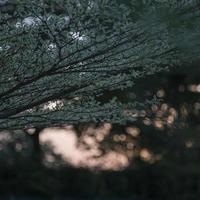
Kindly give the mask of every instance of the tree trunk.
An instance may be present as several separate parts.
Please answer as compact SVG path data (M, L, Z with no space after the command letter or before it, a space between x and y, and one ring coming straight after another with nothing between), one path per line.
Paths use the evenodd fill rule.
M42 160L42 152L41 148L40 141L39 137L41 132L42 132L43 128L36 128L35 132L31 135L30 134L33 146L32 158L37 164L41 164Z

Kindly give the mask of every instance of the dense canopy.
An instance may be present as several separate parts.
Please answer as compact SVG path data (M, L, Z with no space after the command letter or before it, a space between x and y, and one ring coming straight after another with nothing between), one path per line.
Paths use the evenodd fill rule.
M127 6L114 1L104 1L70 0L57 2L53 1L21 1L8 2L0 3L0 129L15 129L27 127L60 125L67 123L107 121L118 122L134 119L134 115L126 113L127 109L133 109L137 102L122 104L115 98L104 103L99 101L98 97L103 95L103 91L121 90L132 87L135 79L164 70L190 62L194 62L199 57L199 43L198 38L200 29L198 20L200 11L196 8L197 0L189 4L183 3L162 3L150 1L143 4L142 10L137 9L138 4L134 0L131 8ZM51 5L55 3L57 7Z

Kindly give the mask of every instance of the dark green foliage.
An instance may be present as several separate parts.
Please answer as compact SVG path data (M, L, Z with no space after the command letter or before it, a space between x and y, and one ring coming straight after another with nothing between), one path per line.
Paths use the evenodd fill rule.
M31 7L26 1L17 1L7 7L1 7L0 45L5 49L0 51L0 58L1 72L0 77L1 85L0 92L5 97L0 97L0 129L11 129L33 127L40 125L47 126L84 122L75 127L81 136L83 127L99 122L115 122L110 136L102 148L112 148L115 144L111 143L113 134L125 132L126 126L133 125L142 129L137 141L138 147L147 149L154 154L161 157L154 162L148 162L138 156L131 160L129 167L121 171L91 171L86 169L67 166L60 155L56 155L49 144L40 147L38 137L34 138L22 131L11 131L11 137L5 138L1 132L0 149L0 195L29 196L40 196L44 199L55 199L59 196L67 196L82 199L102 199L161 200L198 200L200 196L200 148L199 137L200 129L199 92L192 92L191 84L198 85L200 80L199 53L199 1L126 1L118 0L118 5L112 2L98 1L100 7L95 7L88 12L88 1L83 1L79 10L76 1L67 1L70 6L69 12L75 16L75 22L68 28L75 33L89 23L95 26L85 30L81 33L89 38L89 42L98 42L91 46L86 42L73 40L73 34L65 29L60 30L66 8L62 1L53 1L45 1L45 7L38 7L34 2ZM146 109L149 118L153 121L156 116L144 102L144 99L152 99L159 89L165 90L165 98L159 98L179 113L172 126L165 125L164 129L156 129L152 126L144 125L142 117L136 121L121 117L122 111L129 105L131 109ZM45 20L37 26L24 26L20 23L14 26L19 19L23 20L33 12L36 8L36 14L53 14L51 21ZM63 48L63 55L59 54L59 48L54 52L49 53L45 48L53 42L64 45L72 39L72 43ZM47 152L55 158L55 163L41 163L42 151ZM54 69L54 65L64 55L70 56L58 68ZM176 69L164 74L160 73L156 76L152 74L169 69L168 66ZM49 101L57 103L53 110L43 108L49 105ZM113 49L113 42L118 44L125 39L125 43ZM114 40L107 41L107 38L114 34ZM133 25L136 29L130 29L130 34L126 32ZM135 107L135 102L142 102L139 106ZM6 44L11 45L12 49L7 49ZM122 2L129 7L119 6ZM140 48L132 47L136 43ZM134 56L133 61L129 56ZM21 143L25 148L21 149Z
M189 114L187 118L178 118L174 127L159 130L152 127L147 127L139 121L134 124L140 127L142 131L137 141L142 148L146 148L155 154L162 155L161 159L153 163L146 162L139 157L133 159L129 167L121 171L114 172L112 171L92 171L81 168L75 168L63 165L62 160L57 158L55 164L60 163L60 167L48 168L43 165L36 164L34 160L30 159L19 154L20 159L16 160L12 164L5 162L5 157L0 157L0 194L8 194L12 193L18 196L34 196L36 195L43 196L43 199L49 199L55 196L70 196L76 199L102 199L113 199L158 200L175 200L179 199L188 200L197 200L200 195L200 175L199 171L200 165L199 157L200 153L199 132L199 116L188 109ZM150 76L151 84L148 88L147 84L141 85L142 91L151 90L155 92L160 88L165 88L165 96L164 101L179 111L182 103L187 103L189 109L195 102L199 102L199 93L192 93L191 91L179 92L179 85L187 85L199 83L198 74L196 73L199 69L195 67L194 73L190 72L190 76L189 73L177 71L169 74L169 76L164 75L154 76L154 82ZM113 134L119 131L126 130L119 125L114 127ZM193 146L187 146L187 141L192 142ZM182 123L186 124L184 128L179 127ZM13 151L10 156L17 158ZM50 151L50 149L45 147L45 151Z
M123 111L127 109L132 110L137 107L137 101L123 104L112 95L111 100L104 102L98 100L99 96L103 96L105 91L125 90L133 86L137 80L143 77L176 67L181 66L185 63L193 63L199 61L199 8L199 3L195 1L187 2L182 1L178 2L171 1L167 2L159 1L130 1L130 3L104 0L92 1L85 0L51 1L31 1L18 0L0 5L0 64L1 68L0 81L0 129L17 129L41 126L59 126L67 123L74 124L80 122L103 122L124 123L128 120L135 121L134 117L128 116ZM9 6L9 12L1 11Z

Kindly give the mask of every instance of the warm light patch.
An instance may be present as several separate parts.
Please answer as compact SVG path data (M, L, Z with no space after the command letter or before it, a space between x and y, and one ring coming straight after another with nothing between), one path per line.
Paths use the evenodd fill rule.
M164 129L164 125L162 120L158 119L155 119L154 122L154 126L158 129Z
M165 95L165 91L162 89L161 89L157 91L157 95L159 98L163 98Z
M127 144L127 149L129 150L133 150L134 148L134 144L130 142Z
M185 141L185 146L188 148L192 148L193 146L193 142L191 141L187 141L186 143Z
M188 85L188 91L195 93L200 93L200 84L190 84L192 85Z
M149 118L145 118L143 121L143 122L146 126L150 126L152 123L150 119Z
M170 107L169 112L172 116L174 116L175 119L178 115L177 111L175 110L177 109L171 108Z
M102 152L99 148L99 144L97 140L102 140L111 128L111 124L105 124L101 127L97 128L100 132L95 133L94 128L91 127L87 129L82 139L90 148L90 149L85 148L84 145L78 145L78 139L72 127L66 127L66 129L56 129L58 128L51 129L47 129L41 134L40 138L41 144L43 144L49 141L54 148L54 153L62 155L65 161L77 167L83 167L102 170L109 170L107 169L115 170L119 170L129 165L128 157L125 154L110 150L103 155ZM117 136L117 141L126 141L126 135L122 134ZM54 162L54 158L48 154L44 157L49 163ZM131 149L130 143L129 146Z
M168 116L167 120L167 124L170 125L172 125L174 122L174 116L170 115L171 116Z
M140 133L140 129L136 127L128 127L127 129L126 127L126 132L134 137L137 137Z
M149 150L144 148L144 150L143 148L140 152L140 158L145 161L148 162L152 160L152 155L149 151Z

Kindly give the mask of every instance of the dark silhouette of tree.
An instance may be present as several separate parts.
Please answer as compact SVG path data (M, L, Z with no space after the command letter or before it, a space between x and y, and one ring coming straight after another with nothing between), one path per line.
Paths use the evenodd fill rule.
M137 103L122 104L112 96L111 100L103 103L99 101L97 97L103 95L103 91L123 90L133 85L136 79L179 65L184 62L196 60L198 51L196 39L199 33L197 29L198 10L191 4L176 4L156 4L148 7L149 4L144 4L145 12L132 18L131 13L132 9L112 1L70 1L62 1L62 9L54 2L58 6L57 10L52 8L51 3L43 1L17 1L13 4L8 2L1 3L0 36L0 59L1 71L0 82L1 86L0 91L0 129L16 129L43 126L57 126L68 123L109 121L120 123L134 118L124 110L132 110ZM168 16L170 10L171 15L181 22L175 27L160 14L156 13L163 8ZM193 19L191 27L187 28L187 22L191 22L191 18ZM188 45L187 36L191 40ZM181 46L179 41L181 38Z

